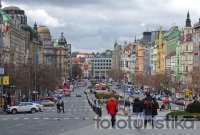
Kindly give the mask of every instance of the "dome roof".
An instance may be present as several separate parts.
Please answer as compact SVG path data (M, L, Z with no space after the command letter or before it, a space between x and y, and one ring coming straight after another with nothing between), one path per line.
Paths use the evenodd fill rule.
M20 10L20 8L15 6L8 6L10 7L5 7L4 10Z
M44 26L41 26L37 28L38 33L50 33L48 28Z

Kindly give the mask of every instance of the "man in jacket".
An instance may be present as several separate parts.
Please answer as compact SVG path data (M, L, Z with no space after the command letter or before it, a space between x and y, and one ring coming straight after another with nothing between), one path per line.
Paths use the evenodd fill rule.
M145 99L143 101L144 110L144 114L145 118L144 123L145 129L147 125L147 122L151 122L152 118L152 112L154 104L153 100L149 92L147 92L146 95Z
M112 126L114 129L116 120L116 116L118 109L117 102L116 102L114 97L111 97L111 98L107 105L107 108L109 115L110 113Z

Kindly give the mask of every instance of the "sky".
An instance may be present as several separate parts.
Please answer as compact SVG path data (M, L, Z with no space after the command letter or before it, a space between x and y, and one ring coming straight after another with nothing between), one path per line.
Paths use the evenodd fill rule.
M189 10L192 24L197 23L200 17L200 12L199 8L200 2L199 0L2 0L2 7L12 6L16 6L25 11L28 18L28 25L33 26L35 20L39 26L47 26L50 30L51 34L53 38L59 38L61 32L64 32L67 42L72 45L72 51L89 52L100 52L104 51L108 49L113 50L115 41L116 41L120 44L124 44L125 41L129 42L133 42L136 36L138 39L142 37L142 33L145 31L152 31L159 30L159 26L162 25L163 29L167 30L173 25L177 25L181 29L184 27L187 13Z

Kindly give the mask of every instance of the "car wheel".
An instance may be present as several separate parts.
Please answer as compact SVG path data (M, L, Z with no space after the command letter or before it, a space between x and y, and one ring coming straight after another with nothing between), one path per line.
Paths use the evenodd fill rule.
M14 114L18 113L17 112L17 110L16 109L12 109L11 113Z
M36 109L34 108L32 108L31 111L31 113L36 113Z

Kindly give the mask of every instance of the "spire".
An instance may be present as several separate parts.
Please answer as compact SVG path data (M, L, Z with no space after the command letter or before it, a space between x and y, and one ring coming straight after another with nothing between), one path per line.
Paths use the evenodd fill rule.
M37 33L37 24L35 20L34 29Z
M185 27L191 27L191 23L189 11L188 10L187 17Z
M136 42L136 35L135 37L135 44Z

